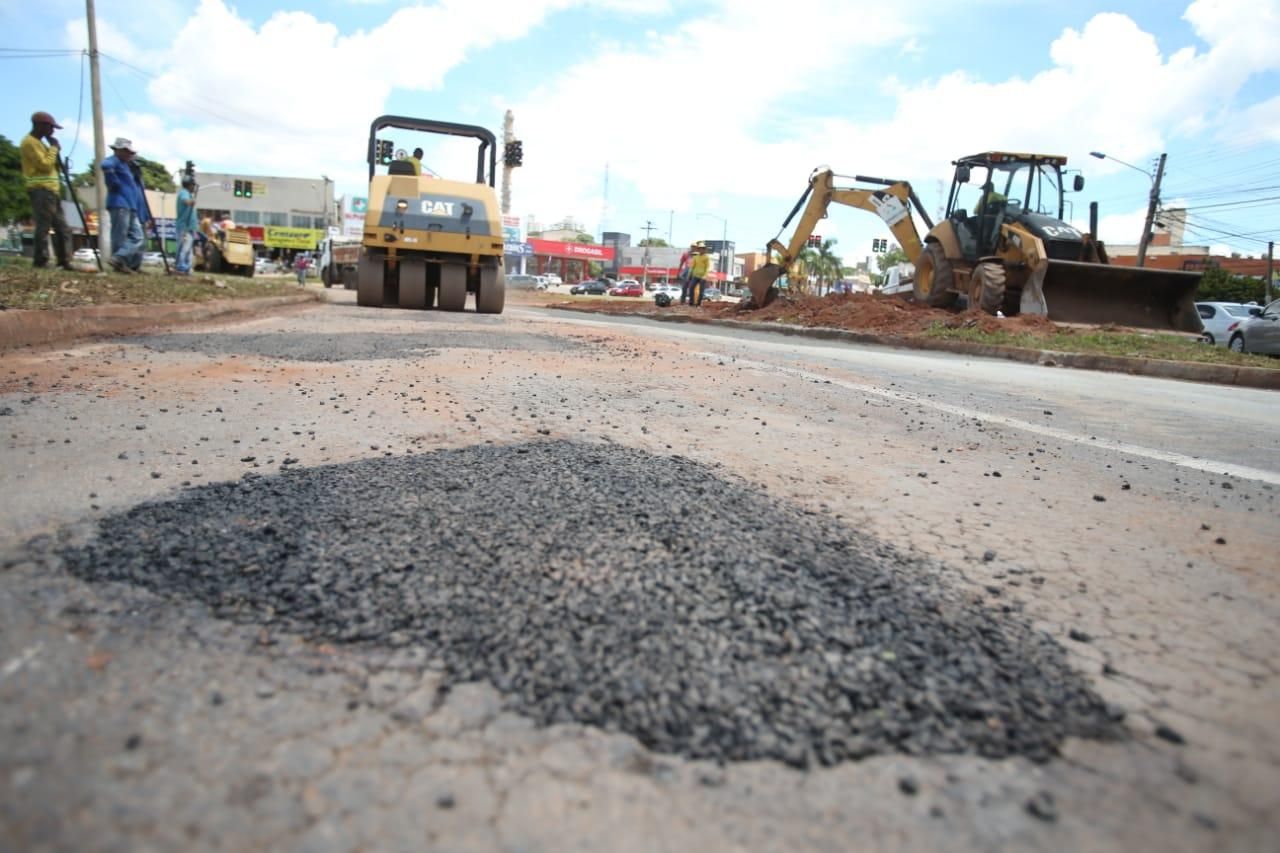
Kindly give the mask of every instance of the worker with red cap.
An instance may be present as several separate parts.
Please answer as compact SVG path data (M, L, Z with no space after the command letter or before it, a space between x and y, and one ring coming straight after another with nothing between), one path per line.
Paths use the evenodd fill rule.
M71 270L67 255L69 230L63 213L59 175L60 144L53 134L54 129L62 129L50 113L38 111L31 116L32 130L20 143L21 170L34 214L34 242L33 267L42 268L48 265L48 235L51 227L54 233L54 252L59 268Z

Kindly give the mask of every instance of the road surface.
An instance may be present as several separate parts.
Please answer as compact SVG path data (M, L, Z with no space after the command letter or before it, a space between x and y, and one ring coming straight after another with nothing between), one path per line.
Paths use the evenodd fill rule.
M331 303L231 324L0 357L0 845L8 849L922 849L1266 849L1280 827L1280 706L1273 652L1280 647L1275 542L1280 465L1275 393L548 311L515 301L501 317L356 309L343 291Z

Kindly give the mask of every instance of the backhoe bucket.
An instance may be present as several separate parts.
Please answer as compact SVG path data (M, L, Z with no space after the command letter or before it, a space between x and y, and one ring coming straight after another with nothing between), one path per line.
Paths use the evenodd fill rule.
M1200 333L1203 328L1194 300L1201 276L1197 273L1049 259L1039 283L1042 293L1041 305L1047 307L1048 319L1069 323L1112 324L1165 331ZM1035 311L1037 279L1041 271L1037 270L1023 290L1022 299L1023 312Z
M763 307L771 301L776 291L772 288L785 271L780 264L768 263L751 273L747 280L747 286L752 296L753 303L758 307Z

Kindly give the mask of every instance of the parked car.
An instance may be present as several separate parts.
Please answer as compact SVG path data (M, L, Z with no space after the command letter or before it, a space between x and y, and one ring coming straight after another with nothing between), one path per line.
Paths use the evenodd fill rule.
M523 274L512 274L506 276L506 286L514 290L532 290L545 289L545 286L539 287L540 282L536 276Z
M595 279L577 283L570 288L571 295L605 295L609 289L609 282L601 279Z
M282 271L280 265L272 259L260 257L255 259L255 273L260 274L275 274Z
M702 297L704 301L723 301L723 294L721 290L715 287L709 287L704 290Z
M1275 300L1266 306L1256 315L1238 320L1228 327L1228 347L1233 351L1243 353L1254 353L1280 356L1280 300Z
M548 286L557 286L563 284L561 277L557 274L552 273L548 273L543 275L547 282Z
M615 286L608 290L609 295L620 297L638 297L643 296L644 292L643 286L639 281L633 280L622 280Z
M536 289L540 291L548 290L549 284L546 277L541 275L535 275L534 277L537 282Z
M1229 341L1228 328L1238 321L1260 313L1261 309L1257 306L1237 303L1215 302L1198 302L1196 305L1204 327L1203 338L1207 343L1226 347Z
M661 284L656 286L653 294L655 305L662 307L666 307L680 300L682 289L679 285L669 284Z

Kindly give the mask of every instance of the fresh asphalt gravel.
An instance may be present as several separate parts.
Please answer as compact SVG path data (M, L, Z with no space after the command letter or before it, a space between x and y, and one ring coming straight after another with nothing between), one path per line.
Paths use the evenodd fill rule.
M441 348L505 349L526 352L565 352L582 346L573 340L546 334L515 333L498 336L489 331L435 330L427 328L420 333L374 335L358 333L326 334L291 332L286 335L275 333L195 333L140 336L129 338L126 342L160 352L196 352L211 356L248 355L299 361L328 363L333 362L418 358L438 352Z
M122 581L205 603L217 615L331 642L425 647L443 663L446 685L487 679L504 694L508 707L544 723L575 722L628 732L654 750L723 761L773 758L798 766L833 763L893 751L917 754L962 752L1048 760L1067 736L1120 738L1124 729L1047 634L1031 629L1016 608L983 602L939 564L903 556L829 515L808 513L687 459L604 444L550 441L508 446L490 445L281 472L189 489L173 499L146 503L101 521L94 536L61 545L61 563L89 581Z

